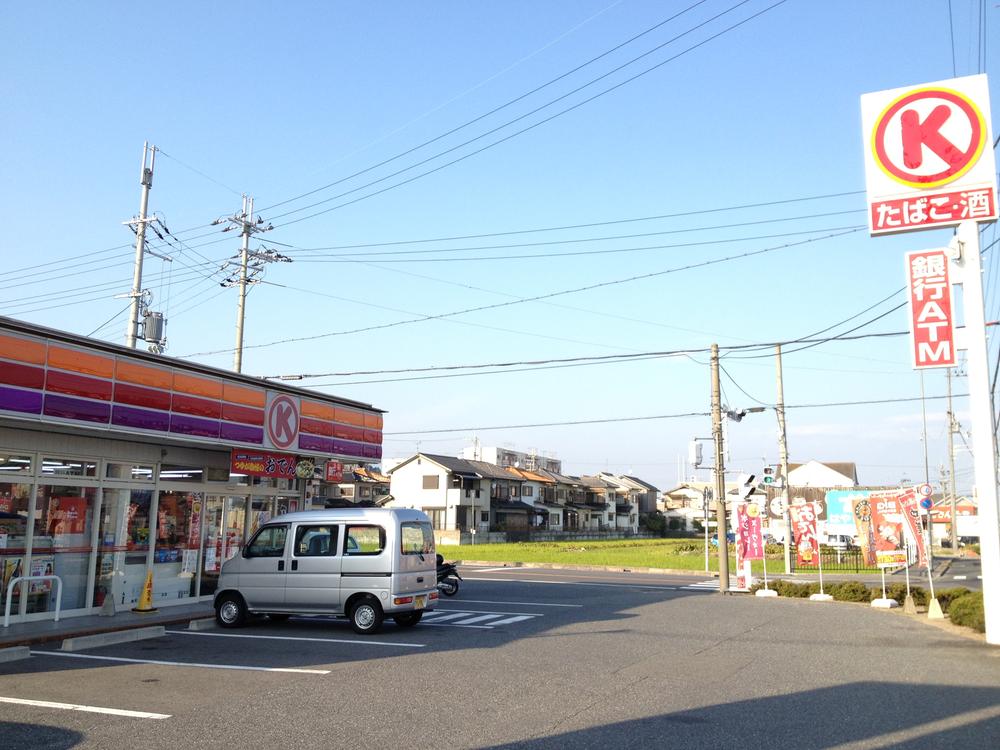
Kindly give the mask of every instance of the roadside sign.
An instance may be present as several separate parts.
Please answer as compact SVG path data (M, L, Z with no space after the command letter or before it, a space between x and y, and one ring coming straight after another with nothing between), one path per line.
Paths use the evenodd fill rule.
M930 510L932 506L933 502L931 498L927 497L920 500L920 507L926 510Z
M931 485L927 483L924 483L918 486L918 494L922 497L926 498L930 498L933 493L933 490Z
M987 77L981 74L867 94L861 97L869 226L872 235L954 225L966 220L986 221L998 218L996 168L992 145Z
M942 249L909 252L905 254L910 321L912 363L915 369L935 367L951 367L957 363L952 294L947 251Z

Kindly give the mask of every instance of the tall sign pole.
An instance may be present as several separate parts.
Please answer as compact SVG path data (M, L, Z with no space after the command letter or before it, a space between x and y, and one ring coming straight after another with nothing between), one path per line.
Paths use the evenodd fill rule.
M1000 515L997 498L996 449L990 393L978 223L998 219L997 187L987 77L983 74L862 95L861 100L869 226L872 235L951 226L958 226L950 248L908 252L906 257L911 319L911 343L914 368L955 366L959 349L966 349L975 479L978 500L986 641L1000 646ZM964 330L955 330L951 290L952 282L963 286Z
M784 527L784 565L786 574L791 574L791 546L792 540L790 515L791 493L789 482L787 439L783 393L781 345L777 343L776 348L777 400L776 407L782 482L785 498L782 508Z
M711 407L712 431L715 454L714 466L715 494L719 567L719 593L727 593L729 588L728 551L725 481L724 474L724 456L718 348L718 344L712 344L710 360L711 380Z
M972 220L959 225L953 244L957 252L952 264L963 285L963 299L967 371L975 484L978 498L982 574L987 643L1000 645L1000 525L996 479L996 443L992 425L992 414L982 281L981 255L978 224Z

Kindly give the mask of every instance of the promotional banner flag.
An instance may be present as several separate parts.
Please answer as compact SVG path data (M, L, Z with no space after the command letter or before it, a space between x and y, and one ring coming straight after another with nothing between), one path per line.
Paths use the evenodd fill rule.
M793 527L793 536L796 546L797 564L801 566L816 566L819 553L819 543L816 525L817 515L815 503L801 503L792 505L790 509Z
M920 517L917 495L915 488L911 488L899 494L898 499L902 515L911 537L914 541L918 554L918 565L927 567L928 562L924 543L923 528Z
M853 501L853 514L859 541L866 566L874 566L876 562L874 537L873 533L871 507L872 502L870 495L866 497L860 497Z
M738 538L737 543L738 549L742 554L742 560L764 560L764 547L762 529L762 518L760 506L756 503L751 503L737 505Z
M871 526L874 532L874 546L877 566L884 568L904 566L907 562L903 539L903 519L898 496L894 492L874 495L870 498L871 504Z

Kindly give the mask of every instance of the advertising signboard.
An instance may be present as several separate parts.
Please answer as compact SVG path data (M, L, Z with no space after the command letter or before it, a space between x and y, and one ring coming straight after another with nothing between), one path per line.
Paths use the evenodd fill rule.
M253 476L294 479L296 475L296 459L294 455L255 450L239 449L232 449L231 456L231 471L235 474L243 474Z
M793 503L790 509L793 527L793 532L797 558L797 564L801 566L816 566L819 553L819 540L817 534L817 509L815 503L803 503L797 504Z
M871 524L873 532L876 563L879 568L903 567L907 562L904 540L903 519L899 499L896 492L875 494L870 498Z
M957 359L955 340L952 294L947 253L943 248L905 253L905 259L910 317L911 351L914 368L945 367L955 366Z
M872 235L954 225L966 220L987 221L997 218L996 166L992 146L987 78L983 74L865 94L861 100L869 226Z

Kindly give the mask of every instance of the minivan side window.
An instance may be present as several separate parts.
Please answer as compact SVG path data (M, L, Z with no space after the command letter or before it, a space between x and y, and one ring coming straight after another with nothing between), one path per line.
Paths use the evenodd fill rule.
M299 557L328 556L336 554L337 527L330 525L302 525L297 527L295 534L294 556Z
M283 557L288 528L287 525L264 526L253 538L246 548L245 557Z
M375 525L347 525L345 529L344 556L377 555L381 553L385 547L386 539L386 533L382 527Z
M401 553L405 555L426 555L433 554L435 549L435 543L433 531L430 524L419 522L403 522L401 526Z

